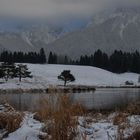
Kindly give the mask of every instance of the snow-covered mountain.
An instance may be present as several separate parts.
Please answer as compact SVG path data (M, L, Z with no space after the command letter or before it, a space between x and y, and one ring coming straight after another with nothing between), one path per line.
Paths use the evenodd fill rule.
M90 54L94 53L95 50L100 49L103 51L107 52L109 54L116 49L118 50L129 51L133 51L137 50L140 51L140 7L129 8L124 7L126 8L118 8L102 12L94 16L92 20L88 24L87 28L77 31L70 33L48 45L47 46L48 50L51 50L55 52L60 53L66 54L72 57L79 57L79 55L83 54Z
M40 24L32 27L28 27L30 28L20 30L20 32L22 39L30 45L36 48L43 48L41 47L45 48L47 44L52 42L54 41L64 34L63 28L58 28L52 27L54 28L48 27L46 24L44 25L45 24L41 25Z
M0 50L20 51L37 51L41 48L46 48L47 44L54 42L55 40L60 38L62 36L74 30L80 29L87 25L87 21L85 20L76 20L74 19L73 21L65 23L66 22L62 23L61 22L57 23L56 21L51 23L52 22L42 21L35 21L35 24L33 21L29 22L23 21L21 22L13 21L9 23L9 21L3 22L0 21Z
M28 51L34 51L32 50L38 51L41 47L45 48L46 52L52 51L58 54L66 54L73 58L82 55L88 54L93 54L97 49L101 49L109 54L115 50L115 49L119 50L128 51L133 51L137 50L140 51L140 7L134 7L132 8L128 7L118 8L104 11L97 14L93 16L92 20L87 23L87 19L85 20L79 20L75 21L71 23L67 23L56 25L58 24L48 24L47 22L43 22L35 23L25 26L27 24L22 24L22 26L19 26L12 30L6 27L4 29L0 27L0 50L7 49L5 50ZM9 25L11 29L11 24L9 24Z
M57 39L64 33L62 28L52 28L47 26L47 24L36 24L34 25L29 26L21 27L23 26L17 27L15 28L11 30L12 29L7 30L3 29L0 30L0 48L1 50L6 49L4 50L19 51L38 51L41 47L45 48L46 45L51 42Z

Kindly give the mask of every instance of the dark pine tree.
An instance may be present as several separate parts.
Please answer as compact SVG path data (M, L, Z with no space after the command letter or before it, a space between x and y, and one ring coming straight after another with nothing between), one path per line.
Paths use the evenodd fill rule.
M64 64L68 64L69 62L68 61L68 57L66 55L64 58Z
M123 65L123 55L122 51L119 51L115 50L114 52L110 57L110 71L117 73L122 73Z
M48 64L57 64L57 55L54 53L50 52L49 55L48 60Z
M49 54L48 60L48 64L53 64L53 55L51 51Z
M45 62L46 64L46 57L45 52L43 48L41 48L40 51L40 63L44 64Z
M140 55L138 51L137 50L134 54L133 52L132 59L131 71L136 73L140 73Z
M54 52L53 57L53 64L57 64L57 59L58 59L56 54Z
M109 59L107 54L105 53L103 53L102 56L102 68L108 70L109 70Z
M93 64L96 68L97 67L102 68L102 62L103 64L102 59L102 54L101 50L98 50L94 53Z

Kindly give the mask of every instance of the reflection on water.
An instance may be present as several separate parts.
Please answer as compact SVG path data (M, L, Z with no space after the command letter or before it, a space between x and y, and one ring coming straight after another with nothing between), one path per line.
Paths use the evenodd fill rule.
M93 94L92 92L85 94L87 95L83 94L79 95L80 94L76 94L73 96L73 100L75 100L79 101L83 104L89 109L111 109L116 108L120 106L125 106L126 104L138 101L140 101L140 89L125 89L121 88L113 89L105 88L103 89L97 89Z
M112 109L117 107L126 105L126 104L138 101L140 101L140 89L136 88L98 88L97 90L93 92L79 93L71 93L69 94L72 101L75 102L79 102L83 105L88 109ZM32 94L28 93L20 94L14 94L9 93L11 94L0 94L0 99L1 101L6 100L12 105L18 109L21 110L33 110L37 108L39 103L39 100L41 100L49 96L49 94L39 93Z

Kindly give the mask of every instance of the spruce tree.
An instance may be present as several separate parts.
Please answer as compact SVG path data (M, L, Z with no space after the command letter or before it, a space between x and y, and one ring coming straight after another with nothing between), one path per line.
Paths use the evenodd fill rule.
M43 48L41 48L40 51L40 63L44 64L45 62L46 64L46 57L45 52Z
M48 64L53 64L53 55L51 51L49 54L48 60Z
M64 59L64 64L68 64L69 62L68 61L68 57L66 55Z
M102 68L102 54L101 50L97 50L94 54L93 65L97 67Z

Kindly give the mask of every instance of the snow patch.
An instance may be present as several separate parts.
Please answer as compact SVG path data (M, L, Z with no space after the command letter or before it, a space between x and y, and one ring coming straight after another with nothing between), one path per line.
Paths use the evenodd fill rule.
M41 129L43 124L38 121L34 120L33 118L33 114L29 113L26 113L25 117L21 125L21 127L14 132L10 134L9 135L8 137L3 139L4 140L17 140L15 139L20 140L37 140L39 135L41 131Z

